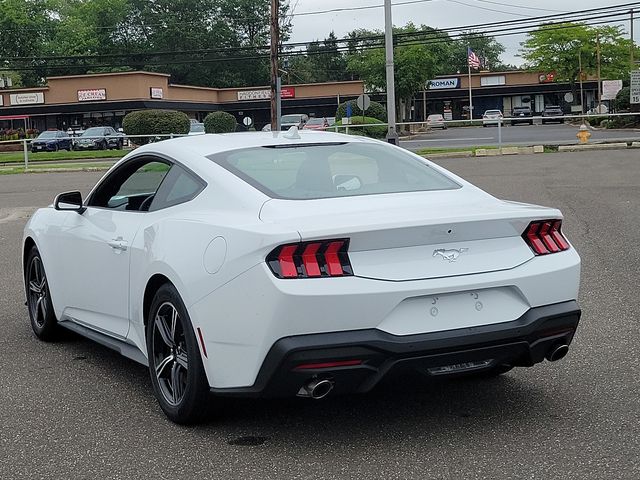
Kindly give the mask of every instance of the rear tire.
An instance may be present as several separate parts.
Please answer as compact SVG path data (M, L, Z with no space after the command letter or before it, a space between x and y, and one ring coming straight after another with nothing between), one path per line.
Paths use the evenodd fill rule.
M43 341L51 341L55 339L59 328L52 304L50 292L44 266L39 252L36 246L33 246L28 254L25 266L25 286L28 309L32 328L36 336Z
M146 339L149 362L149 370L154 393L161 408L170 420L179 424L195 424L203 418L209 398L209 387L203 365L199 348L188 313L175 287L170 284L165 284L158 289L152 302L147 320Z

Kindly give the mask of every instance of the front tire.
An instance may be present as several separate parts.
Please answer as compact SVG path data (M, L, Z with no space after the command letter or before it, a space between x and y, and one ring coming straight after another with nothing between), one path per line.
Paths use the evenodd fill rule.
M147 321L146 339L149 362L149 370L154 393L160 406L169 419L178 424L193 424L202 419L209 396L209 388L198 345L188 313L175 287L170 284L166 284L158 289L152 302Z
M51 341L55 339L57 333L58 327L52 303L48 282L40 254L36 246L33 246L30 251L27 257L25 272L25 284L28 309L32 328L36 336L43 341Z

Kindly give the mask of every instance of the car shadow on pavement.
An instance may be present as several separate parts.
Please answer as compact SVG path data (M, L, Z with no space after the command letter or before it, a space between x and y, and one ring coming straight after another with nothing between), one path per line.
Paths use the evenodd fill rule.
M552 397L539 384L521 376L522 369L516 369L502 376L494 378L462 377L446 379L431 379L419 373L383 382L370 393L330 397L319 401L298 398L262 399L211 398L210 410L201 425L189 428L182 433L204 439L226 437L228 444L242 447L263 445L274 448L295 443L301 450L318 448L327 443L351 445L375 441L383 430L386 437L395 436L425 442L448 442L461 428L469 435L482 435L497 428L504 429L538 421L541 415L555 417ZM62 344L71 361L84 360L100 370L104 379L119 384L119 397L135 404L128 415L156 414L147 421L163 423L165 427L185 429L167 421L153 398L147 369L106 348L72 333L65 333Z

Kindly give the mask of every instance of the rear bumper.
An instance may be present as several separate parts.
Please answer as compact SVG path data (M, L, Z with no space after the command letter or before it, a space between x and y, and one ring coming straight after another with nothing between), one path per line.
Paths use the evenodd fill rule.
M438 367L476 363L475 369L482 370L505 364L516 366L531 366L544 360L546 354L552 346L560 343L570 345L579 322L581 312L575 300L531 309L518 319L509 322L415 335L397 336L375 329L356 330L285 337L277 341L268 352L253 386L237 388L211 388L214 394L230 396L262 396L269 397L294 396L306 382L315 378L331 380L335 384L334 393L367 392L385 377L417 370L427 375L439 375L443 372L432 370ZM358 365L326 368L298 369L303 365L350 360L363 362Z

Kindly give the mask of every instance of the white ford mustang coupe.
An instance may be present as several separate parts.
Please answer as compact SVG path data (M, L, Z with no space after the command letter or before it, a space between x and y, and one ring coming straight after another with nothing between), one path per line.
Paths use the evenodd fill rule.
M495 375L548 360L556 361L566 355L579 321L578 293L581 260L562 232L562 216L559 210L497 199L460 178L406 150L370 139L313 131L298 132L295 127L288 132L191 136L147 145L128 154L105 175L84 200L79 192L60 193L52 206L38 210L25 227L23 249L25 287L32 328L41 340L52 340L59 326L68 328L148 366L155 395L164 413L176 423L196 423L212 393L221 396L299 396L318 399L333 393L368 392L385 376L416 370L427 376L467 374Z

